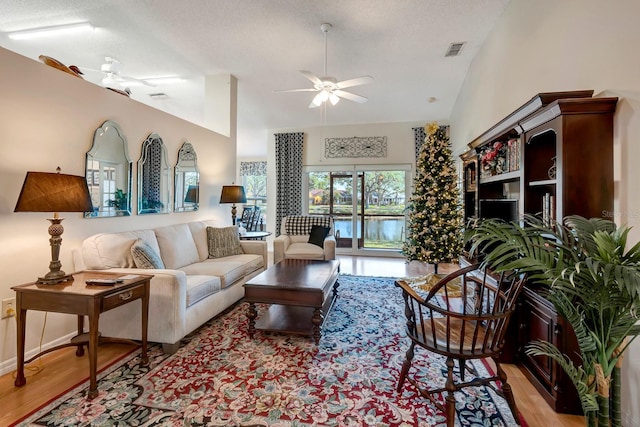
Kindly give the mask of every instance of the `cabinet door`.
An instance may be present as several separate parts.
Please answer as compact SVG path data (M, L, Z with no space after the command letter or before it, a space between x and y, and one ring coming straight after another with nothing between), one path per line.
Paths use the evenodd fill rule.
M524 351L527 344L533 341L540 340L547 341L557 346L555 330L557 332L557 317L556 313L540 300L539 296L530 290L525 288L525 294L523 301L522 321L525 326L523 329L523 335ZM554 368L552 359L546 356L533 356L522 353L522 362L532 373L536 377L547 392L553 393Z
M547 356L531 356L524 353L528 343L538 340L548 341L554 345L563 353L571 357L575 364L580 364L578 347L574 332L565 319L558 315L552 305L532 289L525 287L520 315L522 344L520 358L528 378L555 411L565 413L581 414L581 406L575 387L569 378L558 364Z

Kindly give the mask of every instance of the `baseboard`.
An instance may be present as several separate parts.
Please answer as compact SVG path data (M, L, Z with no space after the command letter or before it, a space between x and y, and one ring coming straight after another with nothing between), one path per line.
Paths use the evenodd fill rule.
M43 349L37 348L30 350L25 353L25 360L27 360L40 352L54 347L58 345L64 344L69 342L71 338L77 334L75 331L69 334L47 343L42 346ZM17 357L14 357L5 361L0 364L0 376L7 374L16 370L17 366Z

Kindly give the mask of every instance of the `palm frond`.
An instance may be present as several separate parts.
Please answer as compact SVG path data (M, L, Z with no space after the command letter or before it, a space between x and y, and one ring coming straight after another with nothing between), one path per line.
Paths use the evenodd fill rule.
M581 403L582 408L585 413L598 410L597 392L591 376L580 366L576 367L573 362L552 344L545 341L535 341L528 344L525 351L527 355L536 356L548 356L559 364L576 387Z

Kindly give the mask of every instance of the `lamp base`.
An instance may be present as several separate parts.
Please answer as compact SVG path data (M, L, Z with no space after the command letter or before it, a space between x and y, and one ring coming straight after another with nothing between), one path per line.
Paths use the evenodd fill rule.
M58 271L57 274L53 274L49 273L43 277L39 277L36 282L36 284L41 284L52 285L74 280L72 275L66 274L62 271Z

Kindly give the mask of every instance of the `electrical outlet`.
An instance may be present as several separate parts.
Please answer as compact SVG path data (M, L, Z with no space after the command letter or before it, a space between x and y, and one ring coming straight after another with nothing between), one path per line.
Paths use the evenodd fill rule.
M15 317L16 302L15 298L8 298L3 300L2 299L1 314L1 318L3 319L9 317Z

